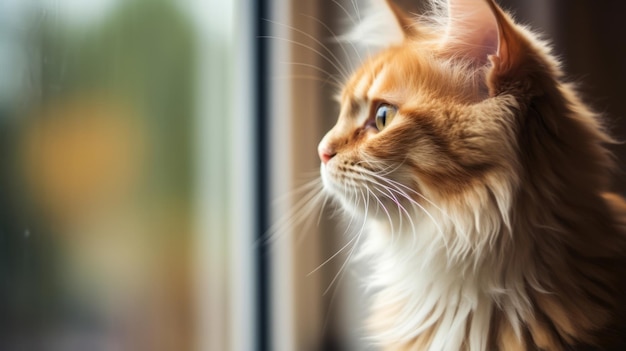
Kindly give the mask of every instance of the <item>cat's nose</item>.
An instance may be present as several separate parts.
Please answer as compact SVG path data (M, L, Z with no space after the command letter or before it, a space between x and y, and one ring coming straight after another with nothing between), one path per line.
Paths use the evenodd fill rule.
M321 161L325 164L332 158L336 155L336 152L330 148L320 144L318 148L318 153Z

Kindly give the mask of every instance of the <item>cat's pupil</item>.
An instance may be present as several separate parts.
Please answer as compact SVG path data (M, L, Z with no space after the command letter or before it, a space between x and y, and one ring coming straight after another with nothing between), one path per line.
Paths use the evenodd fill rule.
M395 108L389 105L381 105L376 112L375 121L377 129L380 131L387 126L388 122L390 122L393 117L395 112Z

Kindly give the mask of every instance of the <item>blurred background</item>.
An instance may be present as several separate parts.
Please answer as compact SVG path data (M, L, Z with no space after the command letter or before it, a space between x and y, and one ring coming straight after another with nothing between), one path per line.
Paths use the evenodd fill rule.
M322 214L312 208L304 225L278 225L293 215L303 194L292 191L318 176L317 143L337 118L338 107L332 98L344 71L352 71L363 54L333 39L362 15L364 1L344 0L293 1L281 0L0 0L0 350L107 350L281 350L370 350L361 330L368 306L363 286L364 268L359 263L344 265L352 247L346 227L334 219L331 204ZM626 64L626 28L622 25L626 7L625 3L560 0L504 0L499 3L516 13L518 19L545 34L554 44L568 71L592 105L604 113L619 140L626 140ZM419 13L423 0L397 1L407 10ZM625 191L624 173L616 173L616 190ZM621 169L626 156L624 147L615 148ZM279 232L275 240L265 241L267 232Z

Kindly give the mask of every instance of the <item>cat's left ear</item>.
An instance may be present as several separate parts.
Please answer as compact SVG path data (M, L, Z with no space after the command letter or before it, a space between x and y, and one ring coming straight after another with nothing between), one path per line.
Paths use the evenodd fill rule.
M445 36L442 42L442 49L451 55L469 58L478 64L487 64L490 58L494 65L493 69L502 74L515 70L524 61L530 46L527 38L520 31L509 16L492 0L448 0L448 23Z
M416 37L418 34L413 18L391 0L370 0L367 8L363 10L363 14L356 14L359 22L344 38L351 42L355 42L376 48L382 48L394 45L400 45L405 39Z

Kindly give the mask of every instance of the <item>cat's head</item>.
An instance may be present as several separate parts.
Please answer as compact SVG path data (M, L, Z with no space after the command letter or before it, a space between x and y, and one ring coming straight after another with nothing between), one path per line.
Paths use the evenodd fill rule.
M322 161L321 174L326 189L348 209L384 219L437 205L454 204L469 207L491 206L500 212L505 221L516 189L524 177L533 177L533 163L549 168L551 162L560 162L549 141L541 143L566 128L574 143L591 144L603 138L598 128L588 128L552 116L568 115L574 103L568 102L568 90L559 82L561 75L557 63L549 54L545 45L526 29L518 25L491 0L450 0L436 5L435 17L411 18L391 2L383 2L390 17L379 16L379 23L368 23L367 28L377 33L395 33L382 50L368 58L346 83L340 95L341 108L337 123L323 138L318 149ZM595 124L592 114L581 107L576 107L583 124ZM566 173L569 165L559 165ZM354 31L368 37L368 32ZM580 149L582 159L586 151Z

